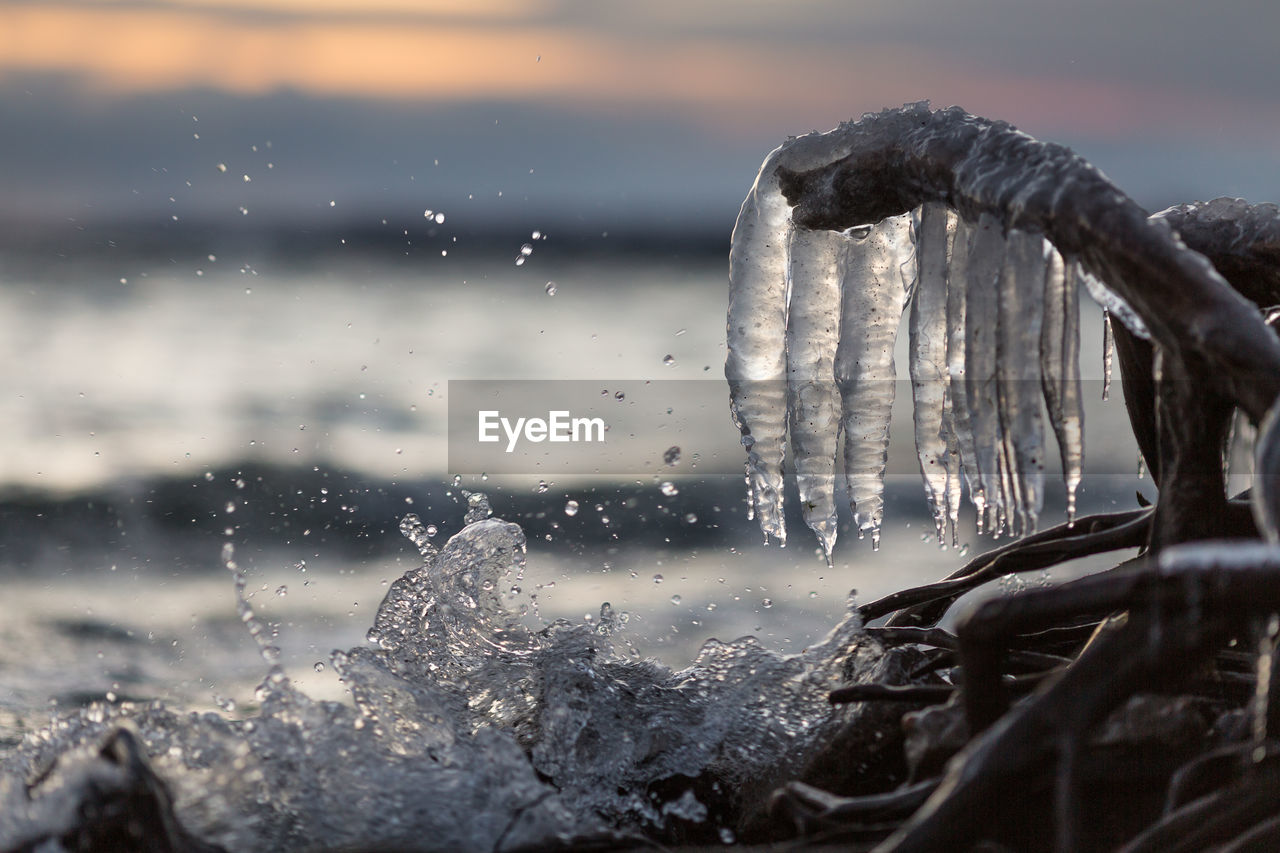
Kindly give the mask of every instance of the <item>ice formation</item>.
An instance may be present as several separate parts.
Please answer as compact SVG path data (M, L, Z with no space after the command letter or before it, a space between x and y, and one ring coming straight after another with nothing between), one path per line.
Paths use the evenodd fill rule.
M784 540L782 474L788 427L803 516L829 556L836 537L836 444L842 436L845 487L858 531L878 543L896 368L893 357L901 316L909 306L910 363L917 454L940 542L955 534L964 477L981 526L1020 535L1033 531L1044 499L1042 405L1046 405L1063 460L1070 515L1081 474L1083 430L1080 396L1077 282L1083 274L1038 233L1006 230L987 213L972 222L939 203L925 203L915 213L840 232L793 227L774 199L759 199L762 176L745 205L734 235L728 339L732 410L748 450L749 502L767 537ZM768 232L762 210L770 211Z
M943 115L920 103L789 141L768 156L740 212L732 238L726 367L733 416L746 446L750 509L767 537L785 542L782 487L788 432L804 518L829 556L836 537L836 444L842 445L844 482L857 530L878 543L895 374L893 351L901 315L909 309L909 362L918 460L940 543L955 537L963 483L977 512L979 528L1021 536L1035 529L1044 498L1045 411L1059 448L1071 518L1084 457L1079 365L1079 283L1138 337L1150 337L1138 311L1096 274L1098 263L1070 238L1058 247L1033 207L1058 208L1076 184L1097 184L1106 180L1065 149L1042 145L1002 124L974 132L979 121L956 111ZM965 194L951 186L894 188L883 165L888 157L914 158L923 185L949 167ZM852 226L839 198L860 193L872 214ZM966 157L936 164L927 148L951 144Z
M172 795L172 810L183 831L211 848L237 851L389 849L484 851L547 849L583 839L606 846L642 846L645 838L732 839L778 785L846 762L841 732L865 730L871 705L831 706L827 695L840 684L905 680L909 668L899 649L887 651L863 632L855 609L825 640L792 657L770 652L753 638L707 642L691 666L680 671L612 652L625 617L603 604L597 621L530 628L520 619L518 583L525 568L525 538L519 526L490 517L487 503L473 494L465 527L437 551L417 516L406 517L400 530L419 547L424 562L392 584L374 619L367 646L333 654L331 660L351 693L353 704L313 700L296 688L274 664L258 692L260 712L240 719L173 711L159 702L94 704L31 734L0 763L0 850L61 849L56 841L91 819L104 801L139 781L116 755L125 746L147 780L159 779Z

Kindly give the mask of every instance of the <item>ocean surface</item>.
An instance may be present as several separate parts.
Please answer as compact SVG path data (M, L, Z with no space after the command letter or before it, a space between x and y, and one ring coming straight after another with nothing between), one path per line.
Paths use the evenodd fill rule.
M819 641L847 613L851 591L859 602L946 575L993 543L974 534L971 513L962 519L962 548L938 549L911 448L910 395L898 394L884 538L878 553L844 529L829 568L797 515L787 548L765 547L745 512L742 478L697 465L737 445L722 378L727 264L712 254L543 252L556 238L530 237L480 258L404 261L367 252L316 257L186 253L181 261L155 254L73 260L0 256L0 356L6 366L0 404L0 637L0 759L51 719L94 703L148 702L241 718L261 708L260 682L274 663L310 698L351 704L350 684L340 681L330 652L366 645L376 611L394 582L424 559L399 530L406 513L436 529L437 546L462 529L470 493L485 493L495 516L521 524L528 542L517 616L532 631L560 618L579 625L599 622L605 601L617 618L614 645L632 659L654 658L675 669L688 665L707 641L752 635L768 650L794 655ZM654 446L682 446L681 460L643 475L606 471L590 476L491 475L448 470L448 382L472 380L597 380L603 392L628 382L699 380L722 417L723 435L664 433ZM1083 312L1082 371L1086 379L1086 477L1080 492L1081 513L1129 508L1151 482L1140 479L1118 387L1101 403L1101 317L1090 302ZM1042 527L1062 521L1063 489L1051 471ZM1025 581L1048 583L1115 562L1114 555ZM239 571L253 619L247 624L228 561ZM261 624L278 656L247 628ZM1018 584L1009 582L978 593L999 595Z

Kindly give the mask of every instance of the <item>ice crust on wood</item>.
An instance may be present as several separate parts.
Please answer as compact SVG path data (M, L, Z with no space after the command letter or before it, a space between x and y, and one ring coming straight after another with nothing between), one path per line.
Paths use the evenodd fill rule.
M1002 124L981 133L1005 134L994 146L1002 161L974 156L947 164L967 194L910 186L900 194L924 201L905 206L870 168L865 191L890 200L866 202L868 209L906 207L908 213L849 221L838 199L859 190L858 182L835 177L871 133L910 138L946 121L919 104L788 141L768 156L738 216L731 251L726 374L730 383L732 415L746 446L749 508L767 538L785 542L783 480L789 445L804 518L829 556L839 530L835 499L843 478L858 533L879 542L890 419L896 377L893 350L902 313L909 309L909 368L918 460L940 543L954 537L963 483L983 529L1020 536L1035 530L1044 501L1045 411L1061 457L1069 518L1073 516L1084 455L1079 368L1079 284L1139 338L1151 338L1138 308L1099 274L1100 261L1069 240L1055 246L1046 226L1027 211L1058 206L1080 185L1106 180L1065 149L1042 145ZM954 132L974 148L972 118L961 115ZM1038 145L1025 173L1007 164ZM952 144L941 131L916 146ZM928 157L904 142L905 156Z

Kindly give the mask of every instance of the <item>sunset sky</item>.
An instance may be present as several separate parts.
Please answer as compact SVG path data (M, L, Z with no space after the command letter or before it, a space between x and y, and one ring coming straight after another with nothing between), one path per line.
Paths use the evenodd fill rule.
M1071 144L1148 205L1221 194L1280 199L1280 90L1275 51L1280 9L1274 2L983 0L816 0L768 3L754 0L363 0L30 0L0 0L0 209L6 216L147 215L169 208L199 215L320 210L330 200L364 211L472 201L477 212L519 217L524 209L688 217L730 215L763 155L787 135L827 128L866 111L920 99L1009 120L1038 137Z

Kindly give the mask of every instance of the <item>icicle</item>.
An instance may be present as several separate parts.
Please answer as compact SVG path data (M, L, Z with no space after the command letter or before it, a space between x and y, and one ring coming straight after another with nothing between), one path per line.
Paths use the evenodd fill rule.
M1043 503L1044 444L1038 359L1032 357L1040 346L1044 305L1044 285L1046 273L1045 242L1041 235L1014 231L1009 234L1004 264L999 279L999 327L997 347L1000 417L1007 474L1005 511L1011 534L1022 536L1034 531Z
M999 499L988 505L989 521L989 530L995 539L1007 533L1011 536L1016 535L1014 530L1015 510L1017 503L1012 461L1011 437L1005 434L1002 427L996 447L996 460L997 480L999 488ZM999 387L997 383L997 394L999 397Z
M979 531L983 526L985 500L978 468L965 382L966 316L969 245L975 227L960 217L956 224L949 267L949 282L947 296L947 333L948 407L965 481L968 485L970 498L977 512ZM958 518L958 499L953 505L953 524Z
M1097 277L1080 267L1078 271L1078 278L1085 286L1092 299L1102 307L1106 315L1120 322L1136 337L1150 341L1150 333L1139 315L1129 304ZM1168 227L1166 222L1153 217L1151 221L1163 227Z
M840 320L842 269L847 238L840 232L794 229L790 242L790 266L791 294L786 333L789 424L799 496L805 522L816 535L829 563L837 535L837 509L834 492L839 420L839 397L833 379Z
M860 538L870 531L874 548L878 547L883 510L884 481L895 380L894 346L907 292L905 257L910 250L909 217L901 216L881 221L860 239L856 235L850 243L846 266L839 344L834 368L842 400L842 422L845 471L851 503Z
M1257 431L1241 409L1236 409L1233 414L1224 444L1223 461L1224 478L1227 482L1228 496L1237 489L1247 488L1253 479L1254 473L1254 459Z
M730 385L731 413L748 454L746 469L749 489L749 514L758 519L767 543L770 536L785 544L783 509L783 465L786 431L785 384L785 342L787 286L787 245L791 210L778 189L772 162L778 155L776 151L762 168L760 176L743 203L733 233L730 257L730 288L727 324L727 356L725 372Z
M1083 412L1080 388L1079 361L1079 332L1078 267L1076 263L1066 263L1056 251L1050 250L1044 285L1044 311L1040 347L1040 369L1046 407L1059 446L1066 496L1068 522L1075 520L1076 494L1082 476L1083 452Z
M980 218L970 243L968 260L965 350L965 385L979 478L986 502L988 525L998 520L1004 510L998 463L1000 436L997 379L997 341L999 310L998 280L1004 256L1005 240L999 220L985 213Z
M917 231L916 252L919 273L910 316L910 372L912 384L916 448L940 545L945 546L947 523L952 514L950 484L958 481L955 470L954 437L949 417L945 419L947 382L947 269L951 246L956 230L956 217L941 203L930 203L923 206Z
M1102 401L1109 400L1115 343L1110 311L1104 307L1103 312L1104 328L1103 351L1103 378Z

